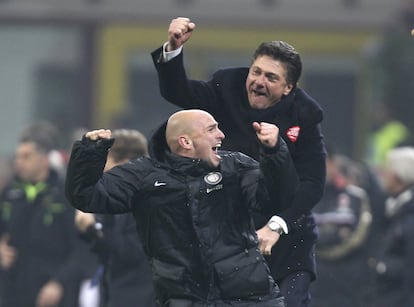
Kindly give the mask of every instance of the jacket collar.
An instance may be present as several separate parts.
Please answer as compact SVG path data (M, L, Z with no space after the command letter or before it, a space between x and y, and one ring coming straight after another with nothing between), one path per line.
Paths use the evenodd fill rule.
M214 169L206 162L199 159L195 159L186 157L179 156L166 150L165 155L165 160L168 165L174 170L178 172L184 172L189 175L198 176L206 173Z

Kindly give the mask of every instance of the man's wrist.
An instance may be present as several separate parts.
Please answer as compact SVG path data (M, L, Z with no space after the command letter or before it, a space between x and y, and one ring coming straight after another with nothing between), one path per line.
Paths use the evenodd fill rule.
M276 232L280 235L284 234L284 232L282 228L277 222L272 221L267 224L267 225L272 231Z
M281 217L277 216L272 216L272 217L267 224L267 225L271 230L276 232L280 234L280 235L284 234L288 234L288 228L286 223Z
M167 51L168 42L164 42L162 50L163 52L162 56L163 62L167 62L171 60L180 54L183 48L183 46L180 46L180 47L176 49L171 51Z

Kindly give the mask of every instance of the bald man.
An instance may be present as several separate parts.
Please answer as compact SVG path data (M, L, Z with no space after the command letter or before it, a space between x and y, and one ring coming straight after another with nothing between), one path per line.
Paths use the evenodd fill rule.
M285 306L283 297L271 276L263 254L269 254L273 243L271 240L259 242L251 218L251 211L276 214L293 196L297 180L294 169L286 144L279 136L279 129L274 125L266 123L252 123L262 145L260 163L241 153L220 151L225 136L214 118L207 112L199 110L187 110L175 113L154 134L149 143L150 157L142 157L103 173L106 158L113 141L110 130L101 129L88 132L73 147L66 177L66 194L72 206L85 212L113 214L133 212L140 240L151 263L157 302L160 306L179 307L200 306Z

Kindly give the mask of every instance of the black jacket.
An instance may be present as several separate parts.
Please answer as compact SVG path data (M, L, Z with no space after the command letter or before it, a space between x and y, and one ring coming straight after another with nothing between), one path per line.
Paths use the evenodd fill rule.
M102 286L102 306L112 306L135 307L139 301L142 306L151 307L155 306L155 301L151 270L139 240L136 228L136 224L132 214L125 214L113 215L103 214L96 216L97 222L102 226L97 229L96 225L91 225L84 236L92 245L92 251L99 257L103 274L99 280Z
M74 209L68 206L64 193L63 184L56 173L52 170L46 182L34 185L23 182L17 178L12 179L3 192L0 199L1 207L1 222L4 227L2 231L10 236L10 243L17 251L16 261L12 268L3 272L4 284L2 299L4 306L35 306L35 302L40 289L49 281L54 280L62 284L64 288L64 297L61 306L71 307L77 306L78 296L78 289L81 278L81 257L84 251L74 224Z
M172 103L183 108L201 108L211 113L220 124L220 128L226 134L226 140L223 148L227 150L240 151L252 157L257 159L259 155L259 144L252 126L252 121L264 121L276 124L280 129L280 134L286 142L293 160L300 179L300 185L290 207L278 214L287 222L290 231L289 235L282 237L275 247L269 260L273 275L278 280L287 274L299 270L307 270L314 273L315 269L313 252L316 236L311 210L321 198L323 193L325 180L325 149L320 124L323 118L323 112L317 102L301 89L297 88L275 105L267 109L257 110L251 108L248 101L245 83L248 73L248 68L231 68L218 70L209 81L191 80L187 78L183 63L183 53L166 63L161 62L162 47L151 53L158 74L160 90L163 97ZM259 228L268 221L268 217L256 216L256 223Z
M167 150L164 125L150 141L150 157L144 157L114 168L104 174L102 172L110 141L93 142L85 138L74 144L67 173L66 192L72 205L84 211L99 213L117 213L132 212L137 222L137 228L145 251L151 262L156 295L161 304L167 304L168 300L183 298L196 301L254 298L268 294L273 286L269 281L270 275L266 264L257 247L257 239L250 214L251 210L262 210L269 214L278 212L278 205L282 206L293 194L297 179L286 145L281 138L274 150L264 149L259 169L258 162L240 153L220 152L222 160L218 169L212 169L202 161L176 156ZM263 306L272 306L270 304L263 300Z

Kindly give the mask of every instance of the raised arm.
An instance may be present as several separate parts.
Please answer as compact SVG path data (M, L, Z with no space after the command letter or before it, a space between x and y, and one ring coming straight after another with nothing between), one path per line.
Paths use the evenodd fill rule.
M72 206L84 212L101 213L120 213L129 212L131 208L132 189L130 184L126 181L130 180L132 172L124 175L116 174L111 170L103 175L104 167L106 163L107 154L114 141L111 137L110 130L99 129L88 132L81 140L74 143L71 154L66 176L65 189L66 196Z

